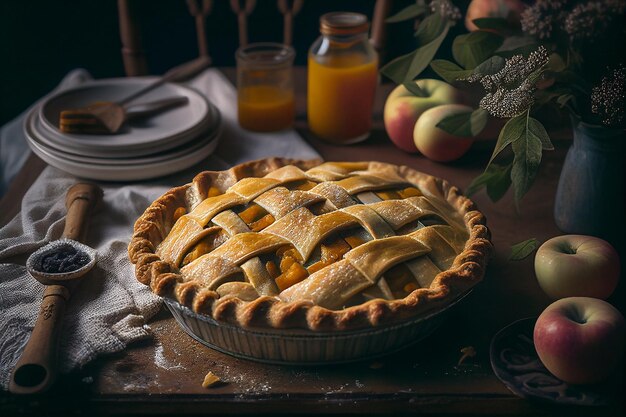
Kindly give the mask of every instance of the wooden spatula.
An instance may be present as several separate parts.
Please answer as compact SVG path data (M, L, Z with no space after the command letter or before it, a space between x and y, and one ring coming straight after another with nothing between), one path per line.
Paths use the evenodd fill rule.
M206 68L211 64L210 57L202 56L194 60L173 68L157 80L136 92L121 100L116 102L99 102L81 109L69 109L61 112L59 125L61 130L65 132L64 127L68 125L67 121L81 116L86 119L95 120L94 126L84 133L116 133L123 124L126 119L126 105L139 97L144 95L167 82L177 82L182 81L195 75Z
M102 134L110 133L102 124L100 121L90 114L85 113L83 108L76 110L64 110L61 116L59 125L59 129L65 133ZM127 105L124 106L125 114L124 122L138 119L147 118L178 106L188 103L189 100L187 96L177 96L160 100ZM103 102L99 103L94 103L88 107L93 108L108 104L108 102Z

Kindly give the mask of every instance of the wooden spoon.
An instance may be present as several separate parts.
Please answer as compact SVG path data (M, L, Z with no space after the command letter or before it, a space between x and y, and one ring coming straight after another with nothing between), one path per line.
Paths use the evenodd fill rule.
M104 133L116 133L123 124L126 118L126 113L125 106L137 98L144 95L167 82L177 82L182 81L195 75L206 68L211 64L210 58L206 56L202 56L194 60L173 68L157 80L149 84L138 91L119 101L115 102L101 102L96 105L87 106L85 108L62 111L60 115L60 125L62 128L64 119L68 118L75 118L77 114L81 114L86 117L95 119L102 127Z
M36 272L32 275L46 286L36 323L29 340L11 376L9 384L9 391L18 394L32 394L42 392L48 389L56 379L59 338L63 314L72 289L90 268L88 265L74 272L54 274ZM66 196L67 213L63 237L71 241L79 241L85 238L87 220L92 210L102 200L102 191L98 186L91 184L76 184L69 189ZM31 256L56 244L52 242ZM92 267L95 262L94 257L90 262ZM27 264L32 263L30 256ZM88 254L93 256L94 251Z

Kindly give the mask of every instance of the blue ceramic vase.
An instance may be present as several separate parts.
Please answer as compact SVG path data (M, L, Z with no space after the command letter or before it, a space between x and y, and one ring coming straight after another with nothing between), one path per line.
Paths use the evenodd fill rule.
M624 130L614 129L588 124L572 117L573 131L573 143L567 153L560 177L556 194L554 215L556 224L564 233L592 235L614 242L622 240L624 228L624 146L626 138Z

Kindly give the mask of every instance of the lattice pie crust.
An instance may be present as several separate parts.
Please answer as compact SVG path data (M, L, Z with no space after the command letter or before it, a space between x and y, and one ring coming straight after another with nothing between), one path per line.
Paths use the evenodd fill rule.
M154 202L137 221L129 248L130 259L136 266L136 277L159 295L173 298L198 313L245 327L302 328L319 331L354 329L390 323L441 309L481 280L492 247L484 216L474 208L474 204L446 182L407 167L375 162L346 163L290 160L274 158L243 164L222 172L203 172L196 176L192 183L172 189Z

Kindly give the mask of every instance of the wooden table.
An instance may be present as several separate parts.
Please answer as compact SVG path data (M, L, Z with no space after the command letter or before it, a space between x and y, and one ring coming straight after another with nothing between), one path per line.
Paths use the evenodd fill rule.
M496 250L484 280L467 298L453 309L443 325L424 341L391 356L352 364L315 367L297 367L266 365L234 358L214 351L194 341L179 328L170 314L164 310L149 323L155 338L137 343L120 353L98 359L81 370L63 377L51 393L33 399L0 394L0 409L40 415L42 410L65 415L81 412L91 415L177 415L270 413L299 414L331 414L354 413L377 415L420 413L429 415L621 415L624 406L618 402L606 408L563 407L520 399L511 393L492 372L488 355L490 340L498 330L517 319L538 315L549 302L536 283L531 257L519 262L508 261L510 245L532 237L543 241L560 233L554 223L552 214L555 188L569 141L557 139L555 152L546 152L536 183L524 200L520 213L516 212L510 196L493 205L482 192L473 198L487 217ZM391 86L382 87L376 106L377 127L366 142L348 147L328 145L311 136L304 127L303 72L298 70L298 105L301 131L309 143L327 160L376 160L407 165L446 179L463 189L484 167L494 142L479 142L466 156L451 164L438 164L420 156L403 153L392 146L380 124L382 103ZM0 205L3 225L18 209L20 197L45 165L35 157L31 157ZM201 387L203 378L209 369L228 383L208 390ZM462 347L473 346L478 355L457 366Z

